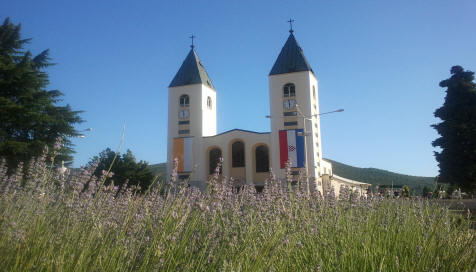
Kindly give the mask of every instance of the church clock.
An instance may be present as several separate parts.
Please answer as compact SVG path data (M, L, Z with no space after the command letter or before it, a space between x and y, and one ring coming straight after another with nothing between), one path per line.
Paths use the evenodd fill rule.
M292 99L288 100L285 100L284 103L284 108L288 110L294 109L294 108L296 104L296 100Z
M181 119L185 119L189 117L189 111L187 110L181 110L179 113L179 118Z

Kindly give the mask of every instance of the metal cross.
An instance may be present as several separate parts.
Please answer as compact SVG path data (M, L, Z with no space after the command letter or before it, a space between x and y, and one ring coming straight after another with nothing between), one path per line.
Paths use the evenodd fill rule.
M191 42L191 47L193 50L194 46L194 38L195 38L197 37L192 34L189 38L191 38L192 44Z
M288 19L290 20L286 22L289 22L290 26L290 28L289 32L292 33L293 33L292 23L296 20L290 19Z

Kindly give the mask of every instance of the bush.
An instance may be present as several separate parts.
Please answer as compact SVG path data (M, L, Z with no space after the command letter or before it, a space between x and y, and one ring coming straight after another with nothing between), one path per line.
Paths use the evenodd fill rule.
M410 197L410 188L406 185L404 185L402 189L402 196L405 197Z
M274 179L268 180L262 194L257 194L253 187L245 186L235 194L229 181L216 174L211 178L206 192L173 185L165 195L159 194L159 187L136 197L130 189L119 192L112 186L102 187L97 185L92 168L85 168L73 176L63 177L36 163L33 171L24 177L25 186L20 187L20 175L6 177L4 164L0 166L0 267L6 271L54 270L63 271L79 270L84 271L328 271L470 271L476 267L476 240L474 231L469 229L469 221L429 201L416 201L400 199L356 199L337 201L332 197L323 198L314 192L310 196L300 182L294 187ZM86 181L92 185L83 191Z
M124 186L133 186L138 187L142 191L147 190L152 183L154 177L149 167L147 162L140 160L142 161L137 162L135 157L132 152L133 151L127 150L122 156L113 151L109 147L91 160L90 165L96 165L94 173L95 176L102 179L105 185L113 184L121 189Z

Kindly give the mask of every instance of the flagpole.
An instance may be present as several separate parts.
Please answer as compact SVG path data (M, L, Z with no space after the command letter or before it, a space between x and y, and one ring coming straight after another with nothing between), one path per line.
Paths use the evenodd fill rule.
M311 119L307 118L306 117L302 112L299 105L297 103L296 105L296 109L298 113L303 119L303 128L304 126L303 133L304 140L305 156L305 165L306 179L305 177L307 190L308 198L310 195L309 176L309 169L308 165L309 161L308 160L307 143L307 139L306 134L309 130L307 128L306 124L306 120L310 120Z

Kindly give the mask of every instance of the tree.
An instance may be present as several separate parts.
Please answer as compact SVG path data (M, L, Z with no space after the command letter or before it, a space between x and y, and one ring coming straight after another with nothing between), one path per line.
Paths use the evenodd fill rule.
M426 186L424 186L422 192L422 196L425 197L430 197L430 192L431 194L432 190L430 187Z
M142 161L137 162L135 157L129 149L121 156L115 152L109 148L107 148L98 155L100 156L95 156L90 163L98 160L98 166L94 173L98 178L102 177L106 178L105 185L109 185L112 181L115 186L123 187L127 183L128 186L135 185L140 186L142 190L147 190L152 183L154 177L146 162L141 160ZM106 173L110 168L110 175L106 177Z
M402 196L405 197L410 197L410 188L406 185L405 184L402 188Z
M71 142L67 137L78 136L79 132L75 130L74 124L84 122L79 116L80 111L72 111L70 105L62 106L55 105L61 101L62 92L56 90L46 90L49 80L49 75L43 70L50 66L49 50L45 50L36 56L31 55L30 51L25 51L24 46L32 39L22 39L20 34L21 26L12 24L8 17L0 27L0 156L5 158L10 169L16 168L19 162L24 162L41 155L44 151L45 146L57 151L55 159L58 164L63 160L69 165L72 160L73 151ZM60 145L58 139L62 140ZM54 148L55 142L58 146Z
M432 146L441 148L441 152L435 152L435 156L440 168L440 172L439 181L452 184L458 185L465 190L473 193L476 189L476 86L474 82L474 72L466 71L460 66L455 66L451 68L451 77L440 82L440 87L446 88L446 95L444 105L435 111L434 115L442 120L442 122L431 126L442 136L432 142Z

